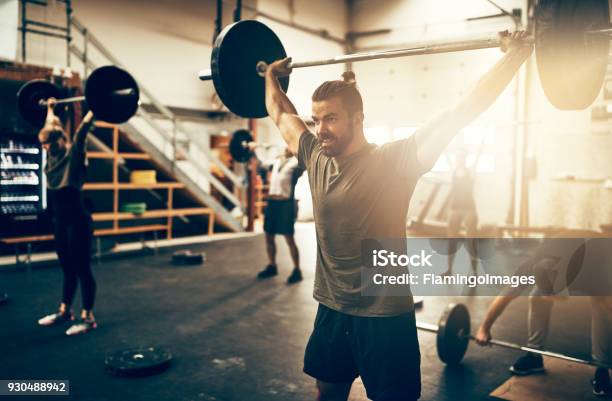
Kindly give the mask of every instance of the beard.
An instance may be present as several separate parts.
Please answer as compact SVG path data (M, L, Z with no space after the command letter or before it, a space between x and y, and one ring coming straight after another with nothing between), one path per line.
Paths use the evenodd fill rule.
M335 157L343 153L344 151L349 145L355 135L354 130L354 124L350 122L347 131L341 135L336 135L330 132L320 133L317 139L324 155L328 157Z

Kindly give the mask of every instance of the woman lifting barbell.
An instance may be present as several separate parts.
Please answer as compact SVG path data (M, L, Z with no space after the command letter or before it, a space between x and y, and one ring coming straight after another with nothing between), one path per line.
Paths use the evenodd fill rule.
M97 327L93 312L96 289L96 283L91 269L90 254L93 233L91 215L83 203L82 188L86 175L86 137L94 122L94 115L90 110L83 119L72 140L68 137L59 119L53 111L57 102L56 98L48 98L47 103L47 114L44 127L39 131L38 137L47 154L47 162L45 168L50 201L53 213L55 243L57 253L63 273L63 296L58 311L42 318L37 322L42 326L51 326L75 320L71 307L79 282L81 286L82 304L80 319L65 332L68 336L87 332Z

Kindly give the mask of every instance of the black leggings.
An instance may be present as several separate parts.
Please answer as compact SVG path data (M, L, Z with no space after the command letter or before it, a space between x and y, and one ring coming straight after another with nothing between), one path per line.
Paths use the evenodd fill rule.
M91 251L93 231L91 217L82 204L80 192L74 191L67 193L62 190L49 192L57 192L53 197L61 206L55 208L54 230L56 249L63 272L63 295L62 300L69 308L72 304L79 282L81 286L82 308L86 310L92 310L95 302L96 284L91 268Z

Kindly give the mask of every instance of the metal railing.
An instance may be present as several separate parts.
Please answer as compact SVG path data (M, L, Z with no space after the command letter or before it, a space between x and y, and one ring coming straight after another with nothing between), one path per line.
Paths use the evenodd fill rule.
M140 107L136 115L154 132L162 138L163 142L171 147L171 157L161 149L158 153L169 159L172 171L182 169L181 161L187 162L196 169L199 174L230 203L244 212L245 204L217 178L211 172L209 166L202 163L189 155L189 149L181 145L180 138L189 139L188 130L183 126L177 115L162 103L145 87L139 82L141 98L154 109L156 115L170 124L170 129L164 127L151 114ZM70 19L73 29L73 38L68 51L82 62L84 79L94 69L98 67L98 63L92 58L92 50L104 60L104 64L111 64L121 67L122 63L74 16ZM232 183L235 187L240 189L246 187L244 178L237 175L215 156L209 149L199 145L196 141L187 141L188 145L206 156L207 162L216 166ZM236 231L243 231L242 225L221 203L211 196L205 196L208 206L212 207L222 220ZM139 129L133 124L129 122L125 125L130 125L130 133ZM74 36L78 32L82 37L82 41L77 41ZM184 157L177 161L176 156L180 152ZM82 42L82 47L77 46L78 42ZM193 185L197 185L194 181L188 180Z

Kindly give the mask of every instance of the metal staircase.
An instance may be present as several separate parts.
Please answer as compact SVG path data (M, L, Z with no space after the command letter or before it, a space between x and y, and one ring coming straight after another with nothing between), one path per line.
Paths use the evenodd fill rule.
M214 210L217 220L233 231L244 231L240 216L235 217L231 210L237 208L243 213L245 208L239 198L211 173L209 165L213 164L221 170L226 177L230 179L235 188L241 189L245 188L245 179L237 175L226 166L207 148L199 145L197 140L191 140L189 130L178 119L176 115L139 82L141 102L148 104L152 113L140 107L136 115L126 123L121 125L121 130L132 140L138 143L161 167L174 174L176 179L186 185L187 189L201 202ZM73 16L70 20L73 36L69 46L69 52L82 62L83 68L82 75L85 79L90 71L100 66L108 64L121 66L121 62L77 19ZM211 187L221 193L226 201L224 203L231 206L226 208L219 200L211 195ZM74 40L77 33L82 36L82 40ZM96 54L92 58L92 49Z

